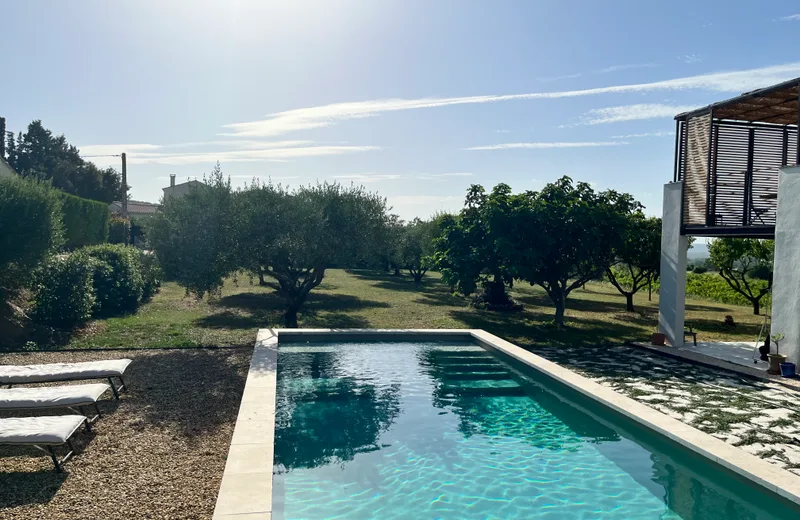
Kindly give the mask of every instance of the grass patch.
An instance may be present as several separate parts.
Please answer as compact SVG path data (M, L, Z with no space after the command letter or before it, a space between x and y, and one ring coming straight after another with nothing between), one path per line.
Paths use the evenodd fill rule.
M567 302L567 329L559 330L552 325L553 309L547 296L540 288L517 284L512 292L513 297L525 305L523 312L507 313L479 310L469 307L467 299L453 295L434 273L426 276L424 285L417 285L407 276L395 277L390 274L372 271L329 270L322 285L312 292L299 317L300 327L346 328L481 328L525 347L581 347L617 345L630 340L647 340L657 325L658 295L648 302L646 293L635 297L636 313L626 313L623 297L609 284L589 283L586 288L573 291ZM260 287L240 278L238 283L228 279L222 291L222 297L211 301L187 298L183 289L173 283L166 283L152 301L142 306L136 314L94 321L80 333L49 348L113 348L227 346L253 344L257 328L281 327L283 303L270 288ZM687 298L687 321L693 324L700 340L751 340L757 335L762 319L746 307L713 303ZM721 326L726 314L731 314L739 325L730 331Z

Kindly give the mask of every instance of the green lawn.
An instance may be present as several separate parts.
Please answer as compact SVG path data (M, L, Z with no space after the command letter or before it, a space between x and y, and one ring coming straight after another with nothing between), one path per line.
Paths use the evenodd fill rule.
M524 311L515 313L498 313L470 308L466 299L452 295L435 274L426 276L424 285L416 286L406 277L399 278L373 271L346 272L342 270L330 270L321 286L313 291L300 316L300 327L339 328L482 328L523 346L539 344L581 346L617 344L629 340L646 340L654 330L657 317L657 295L648 303L646 293L635 298L637 313L625 313L623 297L610 285L595 282L573 292L567 303L567 330L559 331L551 325L553 309L542 289L520 284L513 289L513 296L525 305ZM282 303L271 289L251 285L245 278L237 284L229 280L224 287L222 297L210 302L185 297L184 290L172 282L165 284L160 293L134 315L95 321L65 344L63 348L186 347L197 346L224 346L253 344L257 328L281 326ZM715 339L755 341L763 317L754 316L749 308L687 299L687 320L695 325L699 341ZM731 331L721 325L726 314L732 314L738 326Z

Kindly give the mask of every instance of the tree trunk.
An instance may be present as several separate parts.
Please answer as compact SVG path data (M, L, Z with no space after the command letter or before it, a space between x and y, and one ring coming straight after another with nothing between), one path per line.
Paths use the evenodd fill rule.
M648 284L648 301L652 301L652 281L649 281Z
M401 276L401 272L398 266L395 266L393 276L397 276L397 277Z
M555 308L555 314L554 319L555 323L558 328L563 328L564 326L565 302L563 296L554 300Z
M626 300L626 311L630 312L634 312L633 299L633 294L631 293L627 293L625 294Z
M297 316L298 308L294 306L291 306L286 309L283 316L284 320L284 324L286 328L298 328L298 321Z
M264 274L260 269L258 273L259 281L259 285L261 286L265 286L266 284L264 277Z
M753 314L755 315L759 315L760 313L760 299L753 299L752 301L751 299L753 306Z

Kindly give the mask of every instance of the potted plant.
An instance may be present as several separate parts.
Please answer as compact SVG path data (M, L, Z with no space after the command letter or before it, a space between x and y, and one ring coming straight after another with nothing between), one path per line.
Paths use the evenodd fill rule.
M658 346L664 346L666 343L666 335L656 330L655 332L651 334L651 344Z
M781 374L781 364L786 362L786 356L779 353L779 343L785 336L781 333L776 333L771 336L771 340L775 343L777 352L768 354L769 364L768 373L773 374Z

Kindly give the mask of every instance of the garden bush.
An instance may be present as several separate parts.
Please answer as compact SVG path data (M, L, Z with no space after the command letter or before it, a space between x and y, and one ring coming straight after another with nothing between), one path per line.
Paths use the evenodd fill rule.
M82 198L64 193L59 192L62 199L62 207L66 241L66 247L71 250L86 246L105 243L109 235L109 212L107 204Z
M59 256L52 257L37 270L36 281L34 286L33 307L33 317L39 322L50 325L64 327L72 326L83 323L90 318L95 302L95 295L93 289L93 283L94 263L92 259L79 255L71 255L67 257Z
M57 192L46 184L15 177L13 178L0 178L0 295L11 293L26 285L36 267L63 244L63 230L61 214L61 202Z
M75 252L72 256L87 257L95 260L93 282L96 299L94 314L106 316L135 310L142 298L144 286L144 281L142 275L141 252L134 247L117 244L104 244L82 248Z
M108 242L112 244L130 244L131 227L131 223L129 219L116 215L112 215L109 221L109 225Z
M140 260L142 271L143 284L142 299L144 301L148 300L158 292L163 278L163 273L155 253L147 253L140 251Z

